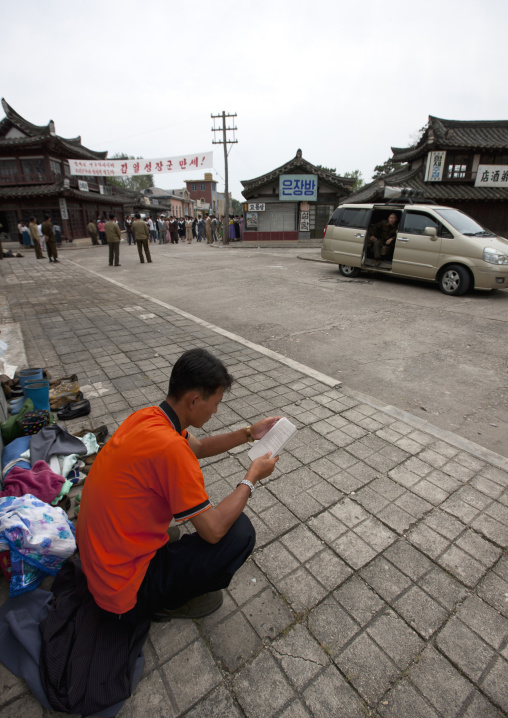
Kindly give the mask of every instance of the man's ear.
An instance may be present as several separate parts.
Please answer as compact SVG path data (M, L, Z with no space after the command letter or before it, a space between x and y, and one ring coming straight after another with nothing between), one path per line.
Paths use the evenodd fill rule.
M189 391L186 395L187 402L189 407L192 408L196 405L201 398L199 392L195 391Z

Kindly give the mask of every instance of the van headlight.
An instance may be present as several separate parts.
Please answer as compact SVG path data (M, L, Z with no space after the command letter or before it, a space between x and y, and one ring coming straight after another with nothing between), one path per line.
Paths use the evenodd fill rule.
M483 251L482 259L487 262L497 265L508 265L508 255L506 255L497 251L491 247L486 247Z

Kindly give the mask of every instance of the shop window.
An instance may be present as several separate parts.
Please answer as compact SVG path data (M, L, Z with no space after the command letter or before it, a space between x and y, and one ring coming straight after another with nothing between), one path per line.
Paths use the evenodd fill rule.
M62 174L62 168L61 163L55 160L50 159L50 168L54 175L61 176Z
M0 180L4 181L11 180L15 178L17 174L17 163L15 159L11 160L0 160Z
M32 181L43 180L45 179L45 166L43 158L31 158L27 159L21 159L21 163L23 172L25 178Z
M451 153L447 153L446 160L446 179L464 179L470 171L471 156L467 154Z
M481 157L480 164L484 165L485 164L491 164L508 165L508 153L491 153L489 154L482 154Z

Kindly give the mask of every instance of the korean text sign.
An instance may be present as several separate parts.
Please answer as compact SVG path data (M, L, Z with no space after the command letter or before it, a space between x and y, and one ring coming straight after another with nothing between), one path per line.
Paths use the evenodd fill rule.
M443 172L445 164L446 151L434 151L428 153L427 160L427 164L425 181L441 181L443 177Z
M152 174L157 175L165 173L174 173L184 171L190 171L213 167L213 151L208 152L196 153L182 156L147 159L126 159L82 160L68 159L71 175L90 176L131 176Z
M317 190L318 180L317 175L300 175L293 174L289 175L279 175L279 201L317 201Z

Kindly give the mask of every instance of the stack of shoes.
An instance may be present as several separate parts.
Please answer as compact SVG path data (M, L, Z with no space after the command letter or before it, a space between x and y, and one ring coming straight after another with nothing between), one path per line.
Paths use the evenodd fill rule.
M53 411L60 409L67 404L77 402L83 400L83 395L79 388L76 375L75 375L50 382L49 396L50 406Z

